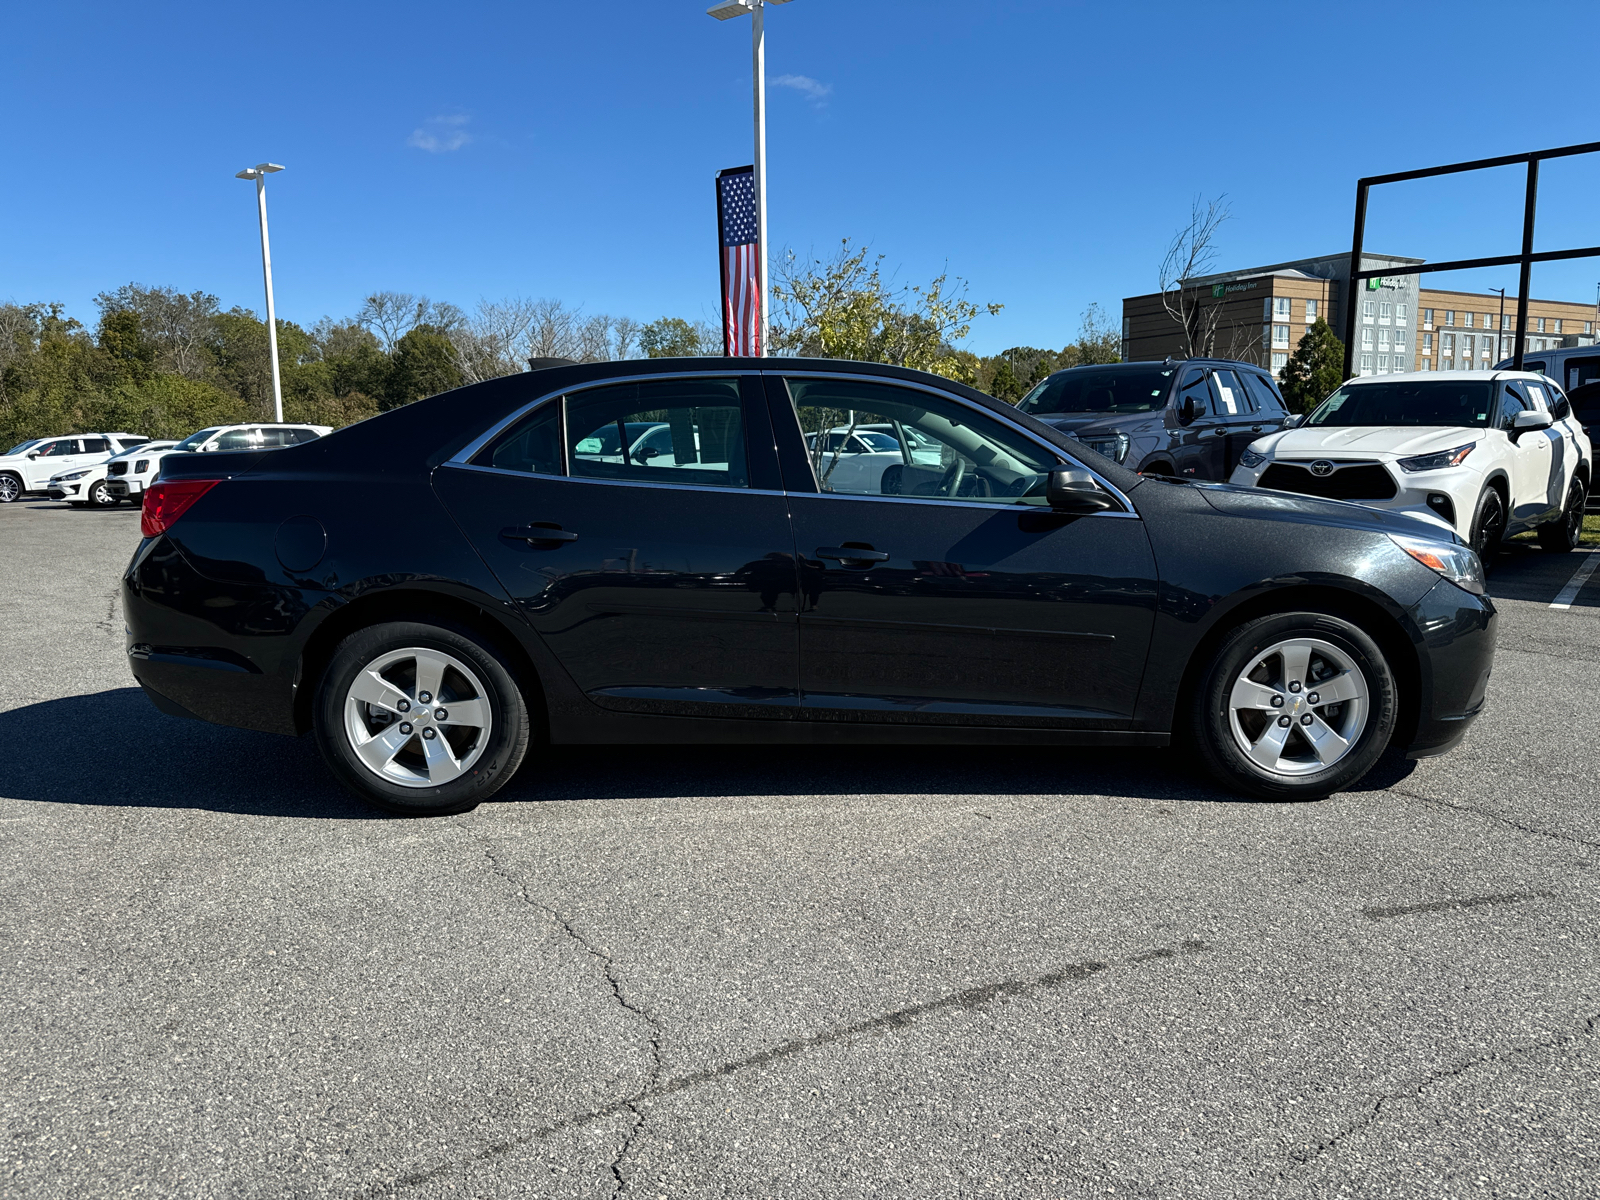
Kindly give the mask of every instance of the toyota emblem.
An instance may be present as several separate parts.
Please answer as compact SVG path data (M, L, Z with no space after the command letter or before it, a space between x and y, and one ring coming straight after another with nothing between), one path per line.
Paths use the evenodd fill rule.
M1315 476L1320 477L1325 477L1331 475L1335 469L1334 463L1328 460L1316 460L1311 463L1309 467L1310 472Z

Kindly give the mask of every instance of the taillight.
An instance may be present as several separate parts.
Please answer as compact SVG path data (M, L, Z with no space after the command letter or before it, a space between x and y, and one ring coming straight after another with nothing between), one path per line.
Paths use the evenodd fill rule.
M152 483L144 492L142 505L141 532L143 537L154 537L165 533L191 505L218 484L220 480L181 479Z

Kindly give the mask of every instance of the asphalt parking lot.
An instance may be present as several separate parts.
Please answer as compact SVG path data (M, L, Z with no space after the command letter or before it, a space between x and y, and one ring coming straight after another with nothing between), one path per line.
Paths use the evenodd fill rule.
M164 717L139 694L125 665L116 582L137 540L137 514L25 502L0 509L0 1087L6 1196L809 1197L1585 1196L1600 1176L1600 803L1600 571L1560 609L1551 607L1584 559L1514 546L1492 580L1503 614L1489 707L1460 751L1418 765L1386 760L1359 790L1303 806L1244 802L1210 788L1164 754L943 750L587 749L550 753L474 814L421 822L373 816L330 782L311 744Z

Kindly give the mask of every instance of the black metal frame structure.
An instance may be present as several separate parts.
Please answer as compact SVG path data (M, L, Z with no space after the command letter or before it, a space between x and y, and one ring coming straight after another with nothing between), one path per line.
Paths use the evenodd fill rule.
M1600 141L1539 151L1364 178L1358 180L1349 279L1344 308L1345 347L1344 374L1347 379L1354 375L1356 314L1360 282L1370 278L1518 264L1521 270L1515 325L1513 368L1521 369L1524 359L1531 267L1533 263L1588 257L1600 257L1600 246L1533 253L1539 164L1542 160L1600 152ZM1368 194L1372 186L1510 165L1526 163L1527 172L1521 254L1408 266L1394 266L1364 271L1361 266Z

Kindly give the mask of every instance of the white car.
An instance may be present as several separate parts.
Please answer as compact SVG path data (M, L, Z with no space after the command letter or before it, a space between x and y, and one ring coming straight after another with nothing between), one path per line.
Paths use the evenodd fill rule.
M807 434L806 444L811 453L814 468L824 490L877 494L881 492L883 474L893 465L939 466L941 459L941 447L930 439L903 429L910 451L909 460L891 426L880 423L872 426L838 427L828 430L819 450L819 434Z
M105 487L114 504L117 500L141 501L144 490L159 476L161 460L169 453L281 448L315 440L332 432L332 427L303 424L249 423L204 428L175 444L170 443L147 458L141 456L131 461L112 464Z
M1558 384L1534 371L1460 371L1393 374L1352 379L1291 428L1255 440L1243 454L1229 482L1325 497L1408 514L1449 528L1488 561L1507 535L1535 529L1543 548L1568 552L1579 543L1584 505L1593 476L1592 443Z
M0 458L0 503L14 502L27 493L45 491L52 477L100 464L122 450L147 442L147 437L125 433L88 433L29 440L14 447Z
M58 473L49 479L46 491L52 500L63 500L72 506L112 507L128 497L124 494L114 494L109 490L108 477L112 474L121 474L132 468L140 468L153 453L173 447L176 443L171 440L151 440L133 446L96 465Z

